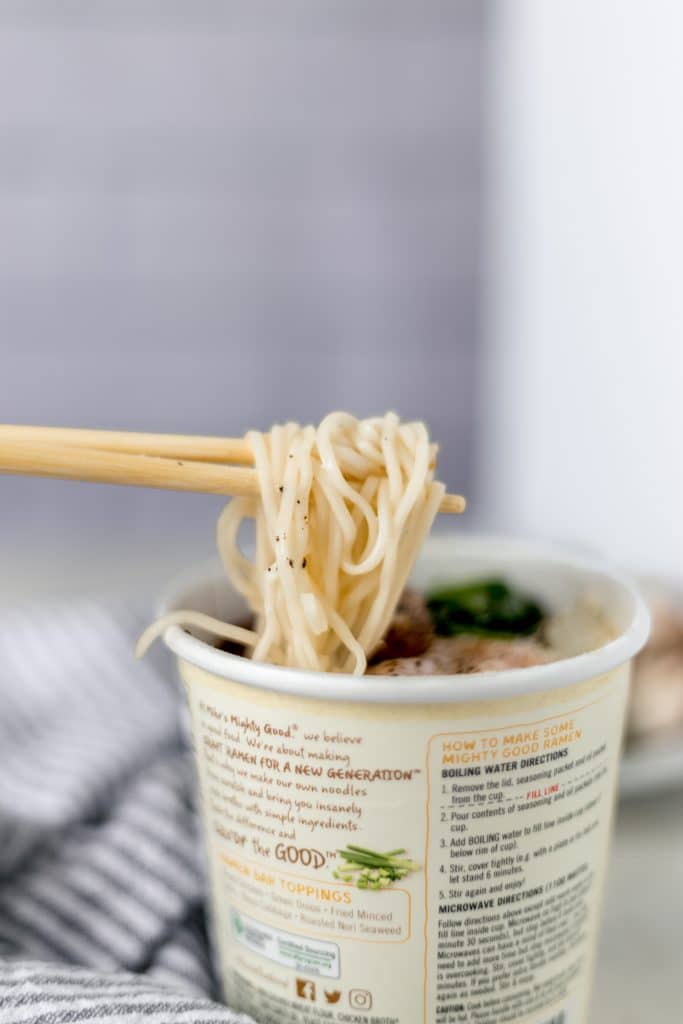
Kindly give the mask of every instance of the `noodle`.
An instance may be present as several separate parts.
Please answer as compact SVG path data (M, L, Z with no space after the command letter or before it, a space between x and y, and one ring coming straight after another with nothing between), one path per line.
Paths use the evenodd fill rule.
M214 622L214 632L253 647L252 659L307 669L361 674L385 634L416 557L441 503L446 488L432 479L436 451L422 423L401 423L395 414L360 421L347 413L329 414L317 428L290 423L273 427L269 434L247 433L259 482L260 498L237 498L229 502L218 520L217 541L225 570L256 616L254 632ZM239 550L239 528L247 518L256 521L256 547L253 562ZM171 623L167 616L148 629L137 646L140 654ZM206 617L190 619L192 613L174 612L172 621L211 627Z

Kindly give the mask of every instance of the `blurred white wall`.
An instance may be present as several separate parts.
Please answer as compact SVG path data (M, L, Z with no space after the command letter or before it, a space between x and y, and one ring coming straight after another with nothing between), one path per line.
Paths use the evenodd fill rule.
M142 0L0 0L0 417L2 421L233 434L283 418L315 419L336 406L367 413L393 407L406 416L425 416L443 445L443 473L453 488L467 489L470 477L475 342L478 323L479 144L483 6L474 0ZM48 528L88 530L115 522L139 531L157 524L202 528L216 517L216 499L0 477L2 523L35 534Z
M519 0L494 5L490 56L492 132L488 154L489 196L485 250L488 264L486 295L486 365L482 375L482 431L478 462L482 511L490 523L522 532L570 540L607 552L634 566L680 575L683 568L683 287L683 134L681 130L683 6L670 0L645 5L635 0L577 0L549 3Z

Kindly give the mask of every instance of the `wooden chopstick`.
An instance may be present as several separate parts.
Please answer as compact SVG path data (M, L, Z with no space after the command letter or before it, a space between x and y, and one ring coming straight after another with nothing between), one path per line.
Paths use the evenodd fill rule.
M259 494L257 471L246 465L227 465L227 461L248 462L249 445L240 439L146 434L92 430L84 431L65 428L24 427L3 424L0 428L0 472L16 474L235 496L254 496ZM440 507L441 513L458 514L464 511L466 502L463 496L446 494ZM201 458L199 453L207 453L207 457ZM113 448L106 447L111 440Z
M0 442L11 441L45 443L75 447L206 462L233 463L247 465L254 461L248 442L242 438L234 438L102 430L6 424L0 424Z
M213 463L79 447L62 446L31 441L0 441L0 472L94 482L239 496L258 495L258 481L256 471L250 467L221 465Z
M461 514L465 511L467 502L464 496L446 493L442 500L439 510L440 514Z

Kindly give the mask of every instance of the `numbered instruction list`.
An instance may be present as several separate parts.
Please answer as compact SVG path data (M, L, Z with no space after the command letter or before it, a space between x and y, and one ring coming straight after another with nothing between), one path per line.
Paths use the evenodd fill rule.
M512 731L504 730L482 734L444 734L431 738L429 754L429 835L427 846L428 973L425 996L428 1021L500 1024L531 1016L554 1004L563 1006L586 953L596 861L595 840L602 835L604 782L608 767L606 743L591 744L577 716Z

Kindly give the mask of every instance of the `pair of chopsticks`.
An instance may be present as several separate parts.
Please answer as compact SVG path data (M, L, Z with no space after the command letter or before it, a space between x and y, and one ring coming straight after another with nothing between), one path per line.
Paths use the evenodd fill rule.
M258 481L249 444L244 439L13 425L0 425L0 473L5 473L237 496L258 496ZM464 511L466 503L462 496L446 494L440 508L441 513L457 514Z

